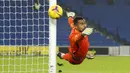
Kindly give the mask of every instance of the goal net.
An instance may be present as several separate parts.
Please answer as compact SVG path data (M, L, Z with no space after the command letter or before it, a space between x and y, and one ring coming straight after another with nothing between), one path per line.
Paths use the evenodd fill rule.
M49 40L49 20L48 13L47 11L49 7L48 0L39 0L40 5L40 9L38 10L34 9L34 0L0 0L0 73L47 73L49 72L48 68L49 68L48 64L49 62L49 58L48 56L49 52L48 48Z

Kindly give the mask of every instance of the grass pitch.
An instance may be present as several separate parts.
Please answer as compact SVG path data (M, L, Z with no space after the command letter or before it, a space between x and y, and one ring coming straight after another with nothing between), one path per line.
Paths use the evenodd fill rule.
M0 73L48 73L48 57L46 56L0 56Z
M57 58L57 62L62 63L65 65L61 66L62 67L57 66L57 73L58 73L58 70L62 70L62 73L130 73L130 56L96 56L95 59L91 60L85 59L85 60L82 64L78 65L72 65L67 62L67 61L59 59L60 58ZM48 73L48 57L47 57L39 56L41 57L33 56L26 56L28 57L22 56L23 57L17 56L0 56L0 73Z
M72 65L67 62L62 60L58 60L58 61L62 61L64 64L64 66L62 67L57 67L59 68L64 71L62 72L65 73L130 73L130 56L96 56L95 59L91 60L85 59L85 60L82 64L78 65Z

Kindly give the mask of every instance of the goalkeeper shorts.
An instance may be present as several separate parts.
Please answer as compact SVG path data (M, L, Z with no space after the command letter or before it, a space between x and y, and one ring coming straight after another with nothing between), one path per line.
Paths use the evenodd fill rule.
M72 55L74 54L68 53L66 53L63 57L63 59L67 60L69 63L76 65L77 64L81 64L85 58L83 57L82 56L79 60L79 58L76 58Z

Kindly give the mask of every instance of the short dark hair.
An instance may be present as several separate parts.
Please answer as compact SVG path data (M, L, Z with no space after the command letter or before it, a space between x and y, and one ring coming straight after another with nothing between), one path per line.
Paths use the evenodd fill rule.
M76 25L77 25L78 20L83 20L84 18L80 16L76 16L73 21L75 26Z

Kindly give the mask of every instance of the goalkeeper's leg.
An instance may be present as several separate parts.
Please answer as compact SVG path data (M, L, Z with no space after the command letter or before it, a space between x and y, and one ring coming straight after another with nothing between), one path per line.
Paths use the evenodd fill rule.
M61 59L65 59L66 60L70 63L74 65L81 64L83 60L78 61L73 59L73 58L71 53L65 53L67 54L62 53L58 53L57 56Z
M60 59L64 59L68 61L72 58L71 54L69 53L64 54L64 53L59 52L57 55Z

